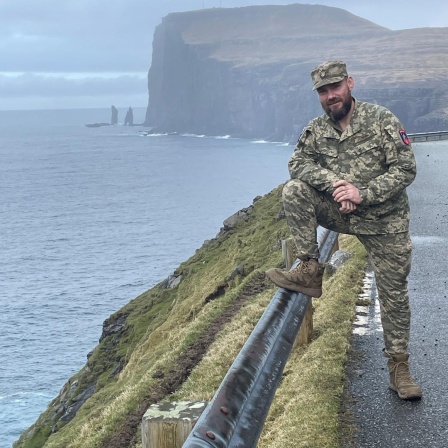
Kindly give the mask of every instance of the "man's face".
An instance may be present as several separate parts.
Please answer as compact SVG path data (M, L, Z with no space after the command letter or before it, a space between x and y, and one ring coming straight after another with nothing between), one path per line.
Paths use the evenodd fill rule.
M331 119L337 122L347 116L351 109L352 104L351 85L351 78L346 78L336 83L326 85L318 88L317 91L323 109Z

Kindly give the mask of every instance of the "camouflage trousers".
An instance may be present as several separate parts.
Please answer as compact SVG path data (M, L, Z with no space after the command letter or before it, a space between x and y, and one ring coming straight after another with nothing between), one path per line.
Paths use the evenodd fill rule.
M300 180L294 179L286 183L283 189L283 204L287 220L298 251L298 258L302 259L315 258L319 256L316 230L318 225L340 233L354 234L366 249L374 270L379 299L386 356L392 356L408 353L408 349L410 329L410 311L407 280L411 267L411 260L412 244L408 232L404 232L392 234L356 234L350 230L349 216L339 213L339 204L334 201L330 195L320 192Z

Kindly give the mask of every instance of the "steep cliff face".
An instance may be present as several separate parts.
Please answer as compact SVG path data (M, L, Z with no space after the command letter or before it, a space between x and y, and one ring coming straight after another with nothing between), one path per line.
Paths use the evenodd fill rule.
M326 59L344 59L356 83L355 96L360 99L383 104L397 114L410 132L431 131L448 127L448 93L446 68L448 64L448 28L430 28L396 31L386 29L340 9L316 5L295 4L286 6L257 6L229 9L213 9L171 14L165 17L156 30L153 43L153 61L148 76L149 100L145 124L157 132L184 132L200 134L266 138L276 140L295 140L308 120L321 112L315 93L311 91L310 69Z

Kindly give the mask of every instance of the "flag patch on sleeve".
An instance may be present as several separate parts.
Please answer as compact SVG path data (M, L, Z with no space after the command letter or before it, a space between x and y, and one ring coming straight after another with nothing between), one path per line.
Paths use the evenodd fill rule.
M403 130L399 130L399 134L404 144L405 143L406 145L410 145L410 141L407 135L405 130L401 129Z

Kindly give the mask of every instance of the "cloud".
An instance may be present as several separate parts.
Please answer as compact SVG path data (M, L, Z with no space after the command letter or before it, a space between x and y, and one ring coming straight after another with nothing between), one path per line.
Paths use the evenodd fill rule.
M0 75L0 110L9 110L52 109L60 109L104 107L114 104L121 107L130 105L143 107L147 105L148 98L146 72L139 75L124 75L94 76L90 77L82 76L65 77L60 75L34 74L27 73L15 76Z
M55 75L50 76L30 73L26 73L16 76L10 76L0 75L0 97L7 98L29 97L88 96L130 95L139 94L145 94L147 91L147 82L145 74L135 75L99 76L93 77L83 76L78 78Z
M151 62L152 40L155 26L161 22L163 16L171 12L205 8L246 6L256 4L288 4L292 1L260 0L256 1L244 0L66 0L2 0L0 4L0 72L11 71L49 72L92 71L116 71L127 72L148 70ZM440 6L441 0L428 0L424 3L410 3L404 0L378 0L372 3L355 0L327 0L319 3L346 9L355 14L392 29L409 28L418 26L443 25L448 23L448 6Z
M90 105L94 97L99 105L108 96L113 99L119 94L127 104L136 102L140 96L147 99L146 72L150 69L152 54L152 42L154 29L166 15L173 12L216 7L228 8L258 4L289 4L293 1L263 0L77 0L0 0L0 109L38 104L40 98L42 105L54 104L60 94L66 103L82 105L81 99ZM448 25L448 5L442 4L441 0L428 0L424 3L418 2L379 0L375 2L362 2L358 0L322 0L320 4L341 8L381 25L393 29ZM124 73L143 73L137 76L108 76L109 72ZM90 74L78 79L69 77L72 72ZM1 76L1 73L18 73L26 73L20 76ZM46 73L60 73L56 76L43 75ZM304 0L299 3L310 3Z
M42 0L38 2L27 0L0 1L0 51L1 71L103 71L139 71L148 70L151 59L151 44L154 27L161 18L142 0L122 1L86 0Z

